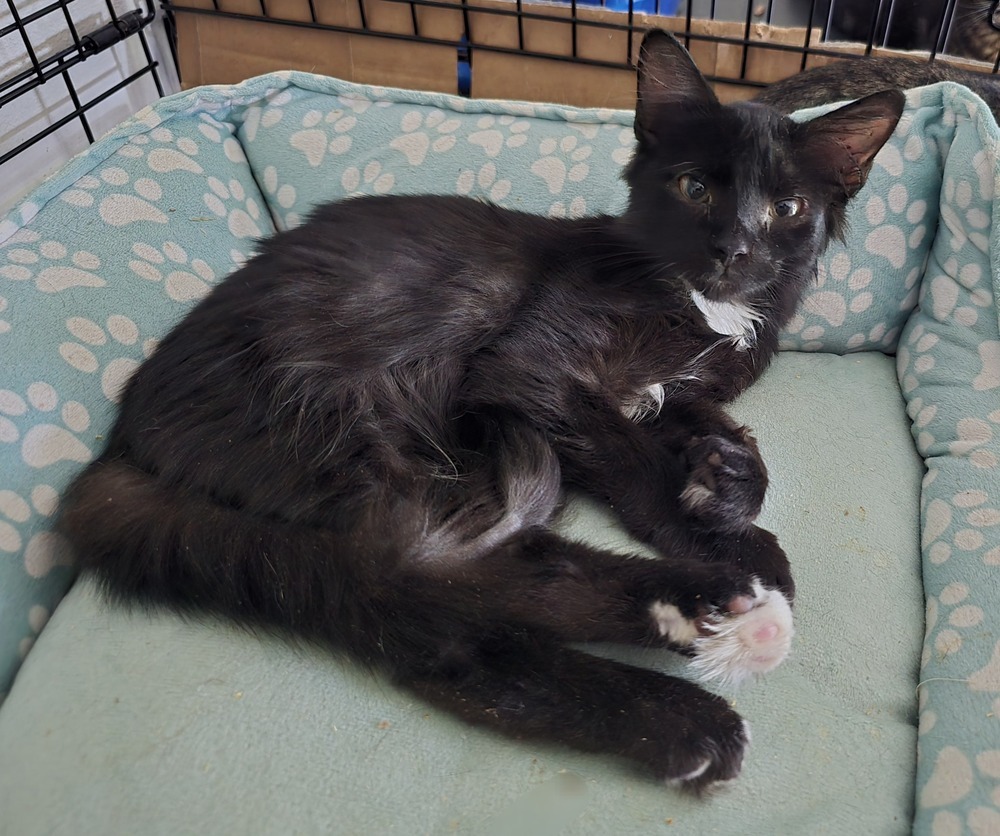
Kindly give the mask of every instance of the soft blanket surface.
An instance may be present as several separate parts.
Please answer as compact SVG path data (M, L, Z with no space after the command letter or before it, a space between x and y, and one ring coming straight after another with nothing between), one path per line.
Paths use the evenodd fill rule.
M854 206L848 242L830 249L814 288L783 338L788 353L738 407L759 433L773 476L767 512L793 558L800 584L798 644L785 668L735 697L758 731L742 781L723 802L695 806L635 779L558 752L539 755L557 775L562 762L603 787L566 822L612 824L593 810L618 810L604 791L641 796L631 827L656 821L653 810L682 810L694 833L760 813L759 832L800 821L799 832L905 831L914 803L920 832L1000 832L1000 440L1000 339L996 303L998 253L995 226L997 126L980 102L960 87L941 85L910 93L907 113ZM0 808L26 816L27 781L72 765L79 799L90 781L153 780L153 773L122 774L137 752L106 747L98 717L139 684L111 654L115 638L142 636L121 658L139 660L142 647L169 645L179 628L168 617L138 624L101 611L83 586L55 610L73 577L67 552L50 529L59 491L100 446L121 382L190 305L252 252L254 237L297 223L315 202L347 195L426 191L470 194L531 211L574 214L621 209L625 190L617 175L631 150L630 114L382 90L292 72L178 94L139 114L71 163L0 224L0 340L6 361L0 379L0 570L0 688L8 687L22 658L29 660L0 713L0 742L24 768L0 777ZM183 697L184 713L165 698L132 715L131 736L150 745L197 745L185 727L161 739L157 730L208 710L211 700L195 679L222 661L205 647L246 655L257 641L200 627L165 664L145 668L145 686ZM337 713L323 700L295 712L295 694L278 686L282 674L262 663L255 675L272 690L252 725L218 726L246 759L263 758L287 724ZM351 775L381 797L390 785L362 763L361 731L349 746L303 750L304 787L343 801L336 783ZM370 710L373 718L395 704L423 711L382 684L362 686L350 670L326 661L313 675L335 678L342 705L375 705L358 696L367 688L387 702ZM434 718L435 748L456 736L520 760L525 750ZM484 778L481 822L529 785L521 778ZM259 801L273 801L292 822L310 804L289 790L262 790L275 776L260 771ZM425 797L448 777L414 765L410 780ZM394 763L418 752L417 737L381 747ZM891 498L904 516L872 512L876 498ZM52 686L80 666L90 671L56 692ZM247 822L279 820L250 804ZM923 655L913 644L927 608ZM816 800L835 786L839 808ZM913 748L915 711L919 710L919 758ZM826 515L858 528L838 533ZM181 789L183 769L175 762L169 773ZM267 661L287 651L266 645ZM84 767L94 757L109 773ZM825 734L825 751L808 735Z

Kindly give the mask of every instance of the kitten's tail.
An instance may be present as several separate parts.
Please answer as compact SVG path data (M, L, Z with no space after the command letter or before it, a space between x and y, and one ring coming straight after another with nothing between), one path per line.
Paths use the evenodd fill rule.
M170 484L119 458L101 458L91 464L70 487L62 502L59 526L73 544L81 567L91 572L111 597L126 604L163 605L189 612L212 611L248 626L264 626L344 649L367 664L396 670L437 663L442 641L468 639L482 633L487 615L448 579L458 567L485 556L519 532L545 523L554 511L560 495L558 462L548 446L514 428L506 428L494 441L500 467L496 474L500 495L484 506L473 502L444 521L434 522L426 502L368 497L368 508L341 531L247 513L185 486Z
M392 542L392 531L383 526L378 537L358 538L356 529L349 535L248 514L181 487L165 485L155 477L121 460L96 460L81 474L65 495L60 512L59 528L72 541L80 567L93 574L108 596L124 605L165 606L187 612L214 612L249 627L266 627L347 650L371 666L396 665L386 654L403 658L410 652L420 652L417 630L394 636L394 625L409 620L390 566L403 549ZM347 559L347 550L364 541L380 544L381 553ZM414 589L414 599L423 593Z

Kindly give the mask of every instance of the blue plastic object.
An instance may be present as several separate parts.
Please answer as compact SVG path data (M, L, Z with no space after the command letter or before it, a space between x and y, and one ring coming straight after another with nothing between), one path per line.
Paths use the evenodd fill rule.
M604 4L605 8L620 11L628 11L631 2L632 11L650 14L675 15L680 4L678 0L605 0ZM577 0L579 5L581 0Z

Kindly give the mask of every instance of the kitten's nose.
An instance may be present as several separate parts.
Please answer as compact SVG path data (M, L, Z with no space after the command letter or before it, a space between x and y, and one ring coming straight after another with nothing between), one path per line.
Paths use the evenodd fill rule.
M729 235L719 237L715 239L714 244L715 257L724 267L728 267L737 261L747 258L750 254L752 247L749 236L734 233Z

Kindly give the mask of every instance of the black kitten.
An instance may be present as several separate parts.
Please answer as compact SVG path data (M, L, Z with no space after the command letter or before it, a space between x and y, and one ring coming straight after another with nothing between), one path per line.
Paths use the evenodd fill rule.
M545 219L458 197L367 197L320 207L304 226L262 243L260 254L216 288L164 341L130 381L105 452L73 483L63 505L62 524L87 568L119 599L221 613L245 624L272 626L349 652L447 711L519 738L546 739L643 763L661 778L697 789L737 775L748 739L744 723L725 701L686 681L585 654L566 643L593 640L657 645L682 650L705 674L733 680L775 667L789 651L792 584L787 561L772 535L753 526L768 481L753 438L719 409L762 373L823 249L900 115L902 95L886 92L801 126L757 104L722 107L675 39L653 31L640 49L635 156L625 173L632 195L624 217ZM569 485L609 502L630 532L659 549L661 560L622 556L562 539L547 528Z

